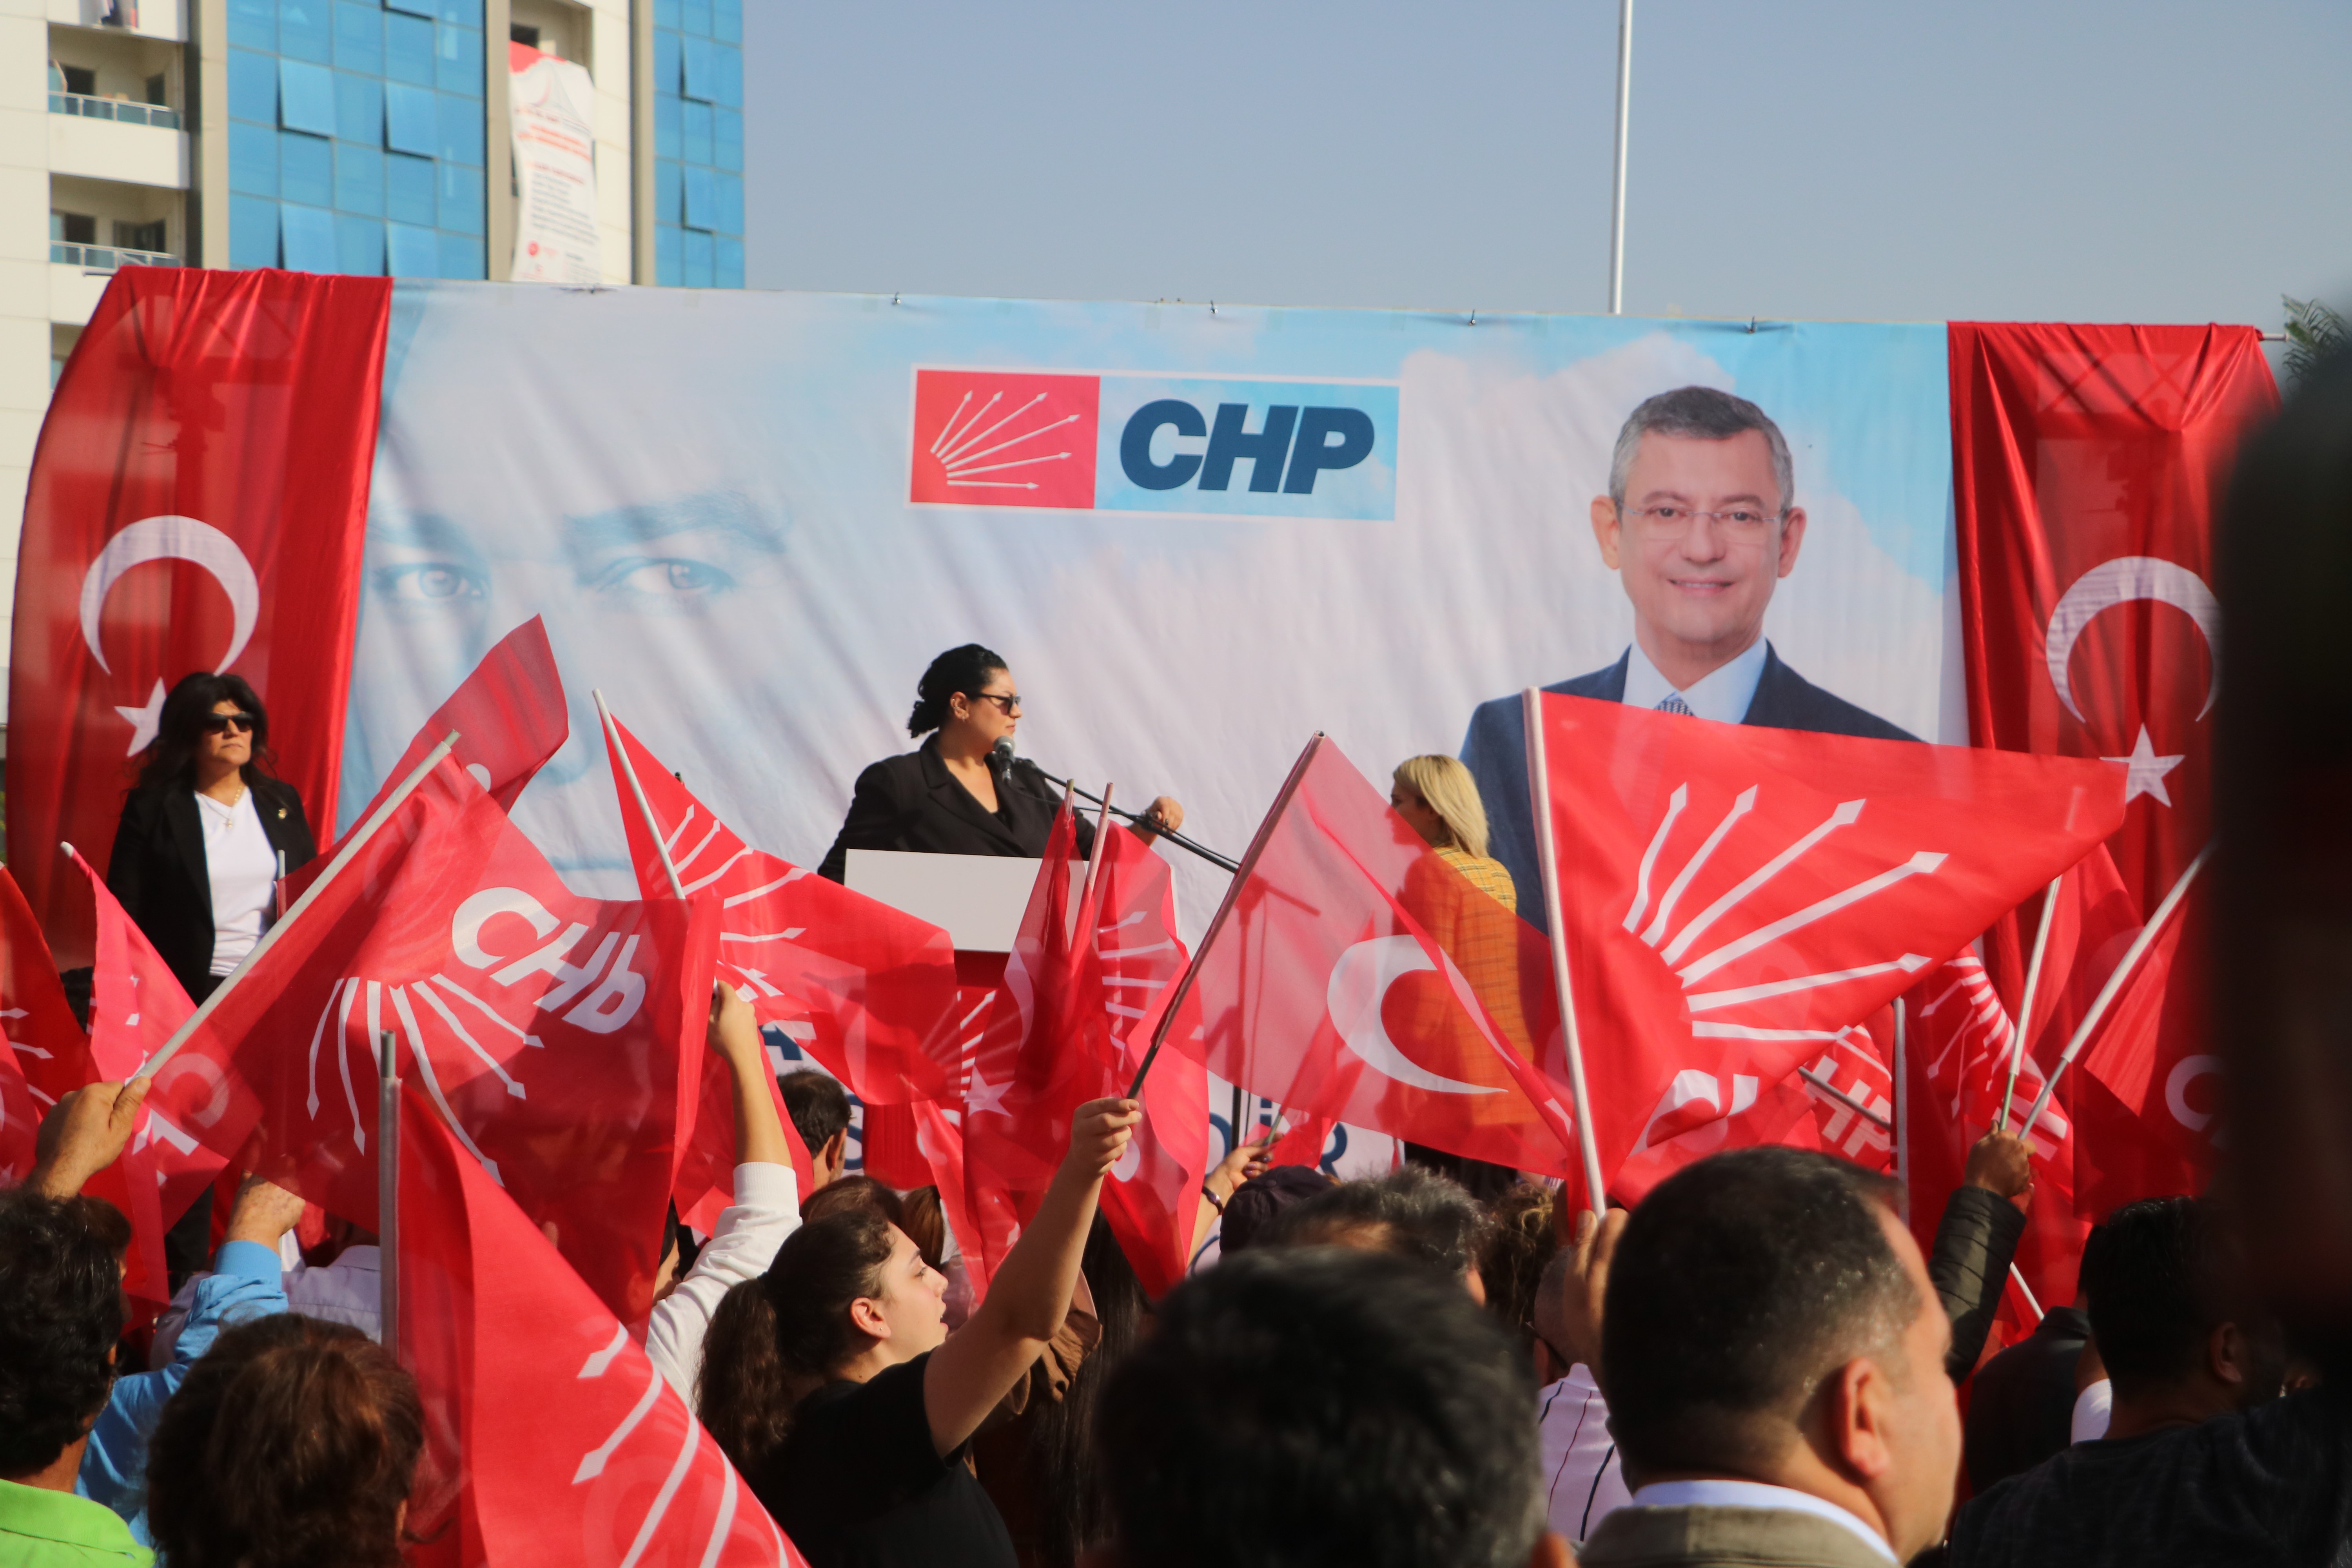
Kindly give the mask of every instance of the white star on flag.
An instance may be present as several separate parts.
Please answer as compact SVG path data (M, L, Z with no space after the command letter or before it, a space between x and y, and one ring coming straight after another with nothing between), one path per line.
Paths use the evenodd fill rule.
M161 711L166 698L165 688L159 679L154 684L150 699L143 706L115 706L115 711L124 720L132 724L134 731L125 755L136 755L144 751L159 733Z
M2126 764L2128 770L2126 803L2145 794L2150 795L2167 807L2173 805L2163 781L2167 774L2186 760L2184 755L2159 756L2154 753L2147 728L2143 723L2132 752L2126 756L2105 757L2101 760Z
M991 1086L985 1080L976 1062L972 1068L966 1098L966 1112L971 1116L985 1112L1009 1118L1010 1112L1004 1110L1002 1103L1011 1086L1010 1082Z

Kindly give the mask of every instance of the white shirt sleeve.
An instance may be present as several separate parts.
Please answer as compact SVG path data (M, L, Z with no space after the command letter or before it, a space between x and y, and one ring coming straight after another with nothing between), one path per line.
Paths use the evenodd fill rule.
M687 1276L651 1311L645 1349L652 1363L691 1409L696 1407L693 1385L700 1369L703 1342L719 1302L735 1284L762 1276L783 1240L800 1223L794 1178L789 1165L752 1162L736 1166L733 1175L734 1204L721 1212L712 1237Z

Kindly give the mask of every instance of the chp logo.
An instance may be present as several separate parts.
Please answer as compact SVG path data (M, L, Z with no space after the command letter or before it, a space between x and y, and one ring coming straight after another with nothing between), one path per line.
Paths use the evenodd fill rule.
M1002 506L1204 516L1294 517L1388 521L1394 517L1398 388L1395 383L1248 380L1116 373L1057 374L917 369L908 497L917 505Z

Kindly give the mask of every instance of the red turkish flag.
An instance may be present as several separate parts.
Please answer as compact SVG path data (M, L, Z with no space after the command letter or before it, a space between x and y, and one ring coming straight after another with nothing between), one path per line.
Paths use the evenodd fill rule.
M26 1179L36 1161L36 1148L38 1128L44 1108L34 1098L29 1085L17 1065L16 1052L7 1047L5 1029L0 1029L0 1186L16 1184Z
M125 1082L135 1077L195 1010L175 977L92 868L68 849L73 865L86 875L95 898L97 920L89 1039L92 1069L99 1079ZM172 1299L163 1239L167 1227L205 1194L227 1164L226 1158L173 1123L150 1097L130 1146L105 1175L114 1178L93 1190L121 1205L132 1223L133 1241L124 1284L132 1296L160 1307Z
M496 644L446 700L432 714L386 775L374 798L344 826L359 824L454 730L460 738L451 752L501 808L511 813L521 792L569 739L569 720L564 692L542 619L535 615Z
M415 1373L426 1414L427 1459L410 1503L408 1531L432 1542L414 1553L421 1563L459 1565L559 1563L590 1568L704 1568L803 1563L735 1470L622 1323L547 1240L532 1219L457 1144L434 1106L411 1085L401 1112L400 1338L403 1363Z
M2171 977L2185 927L2177 913L2156 936L2123 984L2075 1064L2096 1079L2150 1127L2176 1129L2180 1137L2201 1132L2213 1118L2212 1084L2198 1082L2219 1073L2219 1058L2210 1054L2193 1055L2170 1063L2159 1074L2160 1034Z
M2253 328L1951 324L1949 349L1958 537L1971 737L1977 746L2125 761L2130 769L2126 818L2108 846L2137 926L2211 837L2211 748L2220 607L2214 595L2213 510L2242 432L2277 410L2277 392ZM2099 1213L2132 1197L2200 1189L2211 1163L2210 1125L2186 1126L2162 1103L2147 1106L2151 1126L2096 1082L2061 1085L2074 1100L2086 1172L2077 1200ZM2174 967L2153 1069L2161 1079L2209 1052L2202 949L2193 942ZM2004 997L2018 996L2033 934L2029 911L1990 933L1986 958ZM2199 1154L2180 1158L2182 1134Z
M712 900L604 901L577 897L453 756L443 760L336 877L316 880L185 1045L159 1072L149 1105L225 1155L258 1132L255 1168L353 1222L374 1226L377 1039L391 1031L401 1071L616 1313L638 1322L649 1309L664 1214L698 1103L718 912Z
M1711 723L1594 700L1540 696L1559 899L1603 1180L1636 1151L1730 1113L1781 1081L1849 1026L1864 1021L2113 830L2122 818L2123 771L2108 763Z
M954 949L947 931L746 844L682 784L642 742L614 719L608 748L639 889L647 900L673 897L661 853L666 845L685 894L716 898L723 912L719 944L721 971L746 992L761 1022L779 1026L864 1101L888 1105L952 1094L961 1070L954 1042L958 1017ZM646 796L641 807L628 772Z
M9 857L64 968L89 962L85 934L68 931L56 906L57 842L109 847L135 755L152 739L165 691L192 670L229 670L246 677L267 702L279 769L319 824L331 816L342 741L391 279L279 272L129 268L114 275L52 395L29 479L18 558L11 659L7 774Z
M1514 1169L1564 1173L1572 1131L1559 1063L1559 1026L1544 938L1441 859L1328 739L1317 737L1275 804L1202 947L1192 986L1203 1024L1168 1030L1166 1043L1202 1060L1210 1070L1304 1117L1327 1117Z

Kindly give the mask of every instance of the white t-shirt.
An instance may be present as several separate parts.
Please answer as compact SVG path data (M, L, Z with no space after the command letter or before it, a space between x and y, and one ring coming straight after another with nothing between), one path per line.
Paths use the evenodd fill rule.
M1608 1407L1589 1369L1580 1363L1563 1378L1541 1390L1538 1396L1539 1432L1550 1528L1574 1542L1587 1540L1603 1516L1631 1500L1608 1425Z
M254 792L248 787L233 806L198 791L194 795L203 828L215 939L208 973L216 975L229 974L258 942L277 877L277 857L259 818Z

